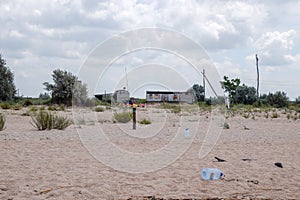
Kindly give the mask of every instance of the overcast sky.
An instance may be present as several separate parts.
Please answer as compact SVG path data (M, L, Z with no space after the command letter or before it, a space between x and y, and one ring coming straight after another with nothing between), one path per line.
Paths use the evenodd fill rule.
M255 54L259 55L260 76L261 84L260 93L265 93L279 91L285 91L292 100L300 95L300 0L277 0L227 1L223 0L193 1L150 1L143 0L135 1L59 0L0 0L0 21L1 25L0 38L0 53L14 73L16 86L22 95L35 97L44 91L43 82L51 82L51 75L53 70L59 68L69 71L76 75L91 53L100 44L114 35L139 28L150 27L164 28L176 31L188 37L202 47L216 67L221 77L226 75L230 78L240 78L243 83L256 87L256 77ZM138 60L137 64L144 66L163 58L165 54L151 53L144 54L135 53L124 59L129 62ZM103 92L103 86L98 92L96 88L89 88L89 93ZM119 73L115 78L124 80ZM152 59L142 57L151 54ZM165 60L173 61L177 59L169 58ZM163 62L162 69L168 64ZM202 79L198 82L202 85ZM128 70L130 75L130 65ZM156 72L158 67L154 67Z

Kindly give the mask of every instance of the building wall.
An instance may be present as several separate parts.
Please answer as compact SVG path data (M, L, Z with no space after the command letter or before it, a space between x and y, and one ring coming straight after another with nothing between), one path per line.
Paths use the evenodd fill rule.
M147 102L176 102L189 103L193 103L194 101L194 94L189 92L175 92L157 91L147 91L146 94L146 98Z

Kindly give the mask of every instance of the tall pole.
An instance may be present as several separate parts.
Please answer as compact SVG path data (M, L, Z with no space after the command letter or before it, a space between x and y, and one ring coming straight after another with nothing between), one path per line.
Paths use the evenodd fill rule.
M259 93L259 73L258 60L259 60L257 54L255 55L256 61L257 75L257 90L256 88L257 92L257 96L258 104L260 104Z
M205 99L205 69L203 69L203 82L204 96L204 101Z

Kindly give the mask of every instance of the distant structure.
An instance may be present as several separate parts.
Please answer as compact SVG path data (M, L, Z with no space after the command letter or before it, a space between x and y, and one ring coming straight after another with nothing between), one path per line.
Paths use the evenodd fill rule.
M113 93L96 94L95 97L101 101L110 102L112 102L113 101L117 103L128 102L130 98L130 93L125 89L121 89L123 90L117 90Z
M195 96L193 90L189 90L185 92L166 91L146 91L146 101L149 102L165 102L182 103L187 103L191 104L195 102Z

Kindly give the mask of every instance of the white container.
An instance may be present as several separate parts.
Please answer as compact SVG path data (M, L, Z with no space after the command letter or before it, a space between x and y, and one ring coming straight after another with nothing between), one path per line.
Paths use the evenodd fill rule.
M201 176L203 180L216 180L220 179L223 175L222 171L216 168L204 168L202 171L202 172Z
M191 129L187 128L186 127L184 135L186 139L187 138L190 138L190 130Z

